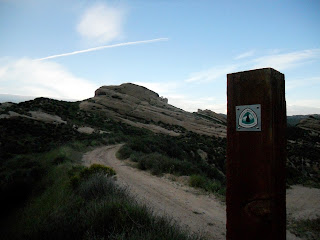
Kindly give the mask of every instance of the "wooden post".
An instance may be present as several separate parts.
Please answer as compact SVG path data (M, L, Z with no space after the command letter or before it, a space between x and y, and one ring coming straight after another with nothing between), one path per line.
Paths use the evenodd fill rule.
M250 71L228 74L227 79L228 114L227 135L227 239L232 240L272 240L286 240L286 206L285 197L286 186L285 182L286 146L286 116L285 83L283 74L271 68L265 68Z

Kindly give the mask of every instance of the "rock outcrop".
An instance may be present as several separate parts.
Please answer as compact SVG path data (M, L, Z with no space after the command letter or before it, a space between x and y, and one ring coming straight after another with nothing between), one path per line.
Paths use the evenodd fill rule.
M320 136L320 116L318 115L310 115L309 117L301 120L296 126L306 130L309 130L311 133L312 134Z
M217 122L218 123L226 125L227 123L227 119L220 114L218 114L212 111L207 109L205 110L198 109L197 114L201 115L212 120Z
M178 136L181 132L190 131L211 136L226 137L226 130L225 121L217 114L211 111L208 117L208 110L205 110L205 114L190 113L169 104L167 99L159 96L158 94L144 87L129 83L128 83L117 86L103 86L96 90L94 97L81 102L80 107L82 110L91 111L99 111L104 113L109 117L114 119L131 125L149 129L153 131Z

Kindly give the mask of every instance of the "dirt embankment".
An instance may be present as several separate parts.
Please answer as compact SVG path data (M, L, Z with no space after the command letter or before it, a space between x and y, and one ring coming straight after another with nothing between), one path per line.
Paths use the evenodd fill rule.
M107 146L98 148L85 154L83 158L84 164L88 166L94 163L104 164L110 166L116 170L118 181L120 185L129 187L131 193L142 202L153 208L156 214L167 215L172 217L182 225L194 232L199 232L211 239L226 239L226 206L213 196L201 194L194 189L163 177L161 178L129 166L126 162L118 160L115 155L122 145L115 145L113 146ZM300 186L294 186L287 191L287 211L288 219L299 219L314 218L320 215L320 189L311 189ZM287 239L294 240L299 238L287 231Z

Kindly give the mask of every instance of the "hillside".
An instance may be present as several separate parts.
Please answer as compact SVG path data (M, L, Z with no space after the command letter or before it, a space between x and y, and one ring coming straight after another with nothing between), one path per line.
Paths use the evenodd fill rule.
M130 236L134 239L154 239L155 234L161 239L165 239L169 236L173 239L203 239L196 236L190 235L187 230L181 228L169 219L154 217L151 209L140 205L125 192L108 180L103 180L94 174L90 179L80 177L89 170L81 166L81 157L83 153L93 147L118 143L130 143L130 148L144 160L149 154L154 154L158 161L165 160L172 167L163 169L159 164L156 171L168 171L174 174L206 174L211 172L211 177L215 176L224 182L224 172L225 140L214 137L203 136L181 129L182 134L174 137L170 135L158 134L143 128L138 128L119 121L111 115L107 115L103 112L82 110L79 106L82 102L66 102L43 98L16 104L0 104L0 192L1 196L0 209L2 213L0 220L0 233L1 239L55 239L63 237L65 239L96 239L100 236L108 236L112 239L128 239L124 236ZM106 189L112 189L112 196L107 195ZM204 149L208 153L203 156ZM138 226L144 226L143 230Z
M0 105L0 190L1 198L0 209L3 214L0 220L3 230L7 225L14 226L16 221L20 224L21 234L48 234L53 229L42 229L41 224L42 220L59 222L60 215L54 215L52 219L48 217L55 208L50 205L62 201L55 211L60 214L65 204L65 197L74 198L80 190L72 187L72 179L82 172L81 157L83 153L96 147L120 143L124 144L117 154L120 159L130 158L137 168L149 171L155 175L167 174L188 179L187 184L213 194L220 199L224 198L225 191L226 129L226 118L209 110L199 110L195 113L186 112L169 104L167 99L161 97L156 93L143 87L132 84L123 84L119 86L105 86L98 89L94 97L80 102L67 102L44 98L39 98L17 104L7 103ZM314 117L304 119L296 126L288 127L287 132L288 143L287 152L287 185L300 184L319 188L320 184L319 158L320 154L319 120ZM32 206L48 200L47 210L42 212L37 227L33 226L33 220L26 222L21 216L33 214L29 207L25 208L25 204ZM52 196L49 192L59 191L60 186L67 196ZM41 229L41 232L25 232L24 224L32 229ZM86 198L81 195L80 206ZM70 226L70 222L62 222L66 226ZM11 221L5 221L6 217L10 217ZM51 189L56 184L58 189ZM58 184L59 178L64 180ZM132 225L126 231L132 229Z
M41 98L17 104L9 103L0 104L0 118L4 126L2 130L2 156L11 156L9 152L26 153L40 150L44 151L50 149L50 145L55 146L54 142L64 143L78 139L90 139L94 142L110 143L127 141L130 154L149 153L156 150L171 157L185 159L199 159L216 168L220 175L224 177L225 168L226 120L224 116L208 110L199 110L195 113L187 112L168 104L168 100L148 89L134 84L127 83L119 86L104 86L96 90L94 97L80 102L67 102ZM319 182L319 157L320 150L319 141L319 116L313 116L306 116L288 117L288 121L300 119L300 123L295 126L288 125L288 145L287 149L288 167L288 178L290 182ZM146 146L142 149L131 138L136 138ZM22 134L27 140L19 140L15 145L16 137ZM46 132L41 131L49 123L52 127ZM169 146L161 141L174 143ZM171 148L179 149L169 153ZM35 134L25 133L32 130ZM42 141L36 141L42 136ZM43 138L43 133L48 138Z

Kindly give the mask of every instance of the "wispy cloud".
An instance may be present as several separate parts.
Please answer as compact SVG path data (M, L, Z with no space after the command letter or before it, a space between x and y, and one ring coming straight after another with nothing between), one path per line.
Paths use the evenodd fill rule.
M19 59L6 64L1 72L0 79L1 92L8 94L24 95L40 97L41 96L62 99L76 99L80 100L94 96L94 92L98 87L98 86L83 78L76 77L61 65L53 62L46 62L34 61L27 58L22 59Z
M156 38L158 39L144 40L140 41L128 42L116 44L101 46L87 49L83 50L74 51L72 52L54 55L42 58L36 59L35 60L35 61L39 61L61 57L79 54L89 52L96 51L108 48L112 48L126 46L131 45L144 44L162 41L167 41L170 39L166 38Z
M170 104L177 107L190 112L195 112L199 109L208 109L218 113L226 113L226 103L222 102L217 99L208 97L198 98L193 97L195 96L184 94L170 94L166 96L168 99Z
M181 82L134 82L134 83L147 88L151 90L168 99L168 103L174 106L182 109L186 111L193 112L197 111L199 108L204 109L209 109L221 113L226 113L226 104L222 102L216 98L211 96L209 97L195 98L192 94L188 94L184 91L183 93L180 91L185 83Z
M240 54L233 59L237 60L247 58L253 56L255 54L255 50L252 50L245 52L241 54Z
M288 98L286 99L287 105L287 115L292 115L311 114L320 114L320 107L319 109L320 104L320 100L318 99L300 99L292 98Z
M320 108L316 107L301 106L295 105L287 105L287 114L288 116L297 115L301 115L316 114L320 114Z
M242 59L252 53L248 52L238 56L237 60L242 60L219 66L215 66L209 69L197 72L191 73L189 78L184 81L191 83L197 83L212 82L219 79L226 78L226 74L237 71L241 71L253 69L271 67L277 70L282 71L290 68L299 66L320 58L320 49L310 49L306 50L298 51L287 53L266 55L261 57L255 58L251 60L243 61Z
M197 72L190 74L190 77L184 81L191 83L191 82L195 83L198 82L196 83L202 82L200 83L207 82L211 82L218 79L235 70L239 67L238 64L229 64L231 65L217 66L203 71Z
M125 14L125 9L117 7L111 7L104 3L96 3L96 4L87 9L82 16L80 21L77 26L77 30L80 34L80 35L89 40L99 43L106 43L118 39L122 35L122 31Z
M320 49L306 49L308 50L297 51L289 53L280 54L268 55L254 59L252 63L254 69L255 68L270 67L274 68L278 70L283 70L297 66L313 60L316 59L320 58Z
M286 90L290 90L296 88L304 87L308 86L317 85L320 87L320 77L313 77L309 78L305 78L289 80L286 81Z

